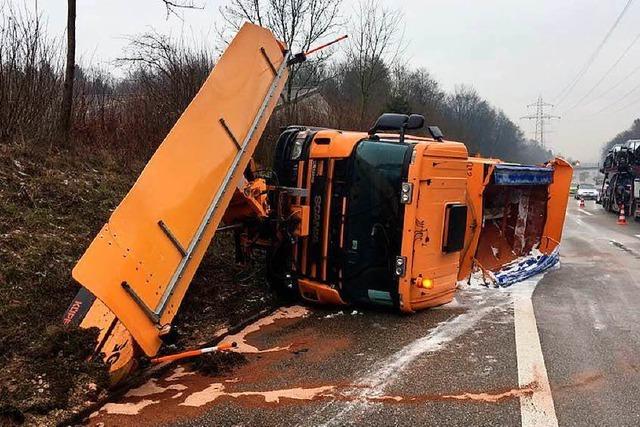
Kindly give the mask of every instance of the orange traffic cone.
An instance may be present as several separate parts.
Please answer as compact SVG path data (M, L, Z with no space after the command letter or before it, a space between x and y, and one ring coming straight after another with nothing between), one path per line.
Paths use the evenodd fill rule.
M585 202L584 198L580 198L579 204L579 208L584 208L585 206Z
M627 225L626 217L625 212L624 205L621 205L620 207L620 211L619 216L617 222L618 225Z

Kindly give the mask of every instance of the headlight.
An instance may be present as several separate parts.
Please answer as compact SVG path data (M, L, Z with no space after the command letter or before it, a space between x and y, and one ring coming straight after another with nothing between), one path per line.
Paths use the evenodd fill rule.
M412 199L412 195L413 185L412 183L405 182L403 183L402 184L401 191L400 200L402 204L407 204L411 203Z
M308 132L304 131L300 131L297 135L292 148L290 156L290 160L299 160L302 154L304 142L308 136Z
M401 277L405 275L406 271L406 257L401 256L397 256L395 262L395 272L396 276Z

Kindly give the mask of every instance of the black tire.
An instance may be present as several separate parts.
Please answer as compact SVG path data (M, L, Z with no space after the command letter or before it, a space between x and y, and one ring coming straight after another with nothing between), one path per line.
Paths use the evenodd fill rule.
M277 296L280 301L285 304L294 302L297 299L299 291L297 285L297 279L293 277L293 273L286 267L290 265L292 249L290 244L286 243L282 243L279 247L272 248L267 254L267 279L270 286Z

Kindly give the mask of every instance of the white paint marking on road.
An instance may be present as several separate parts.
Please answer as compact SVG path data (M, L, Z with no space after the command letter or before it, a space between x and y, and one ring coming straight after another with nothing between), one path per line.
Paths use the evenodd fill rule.
M496 293L491 298L486 290L479 306L472 307L466 312L440 324L423 337L419 338L392 355L377 363L354 383L358 385L344 394L352 399L347 403L340 401L330 402L306 419L301 425L341 426L353 419L360 419L371 410L375 399L383 396L387 387L400 378L403 371L410 367L413 362L426 354L440 350L447 344L475 328L480 321L494 311L503 311L513 303L519 385L520 389L533 388L533 393L524 393L520 398L522 427L557 427L558 423L538 333L532 300L533 290L544 275L540 275L519 283L503 293L501 299Z
M634 236L640 239L640 234L637 234Z
M594 214L590 212L580 208L579 211L589 216L593 216Z
M606 329L606 326L602 319L601 310L597 307L596 307L594 302L590 301L588 304L590 314L593 319L594 327L594 329L598 330L602 330Z
M541 426L558 427L558 422L539 337L532 299L534 289L543 276L538 276L514 285L513 289L514 311L514 318L516 345L519 387L525 387L536 383L535 391L529 395L520 396L521 416L521 426L526 427Z

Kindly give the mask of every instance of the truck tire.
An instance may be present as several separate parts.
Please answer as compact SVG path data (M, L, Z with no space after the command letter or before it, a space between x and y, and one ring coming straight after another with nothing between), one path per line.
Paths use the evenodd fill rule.
M288 243L284 243L279 246L272 248L267 252L266 262L267 280L270 286L280 301L285 304L294 302L298 296L297 280L294 274L286 267L291 265L290 256L290 247Z

